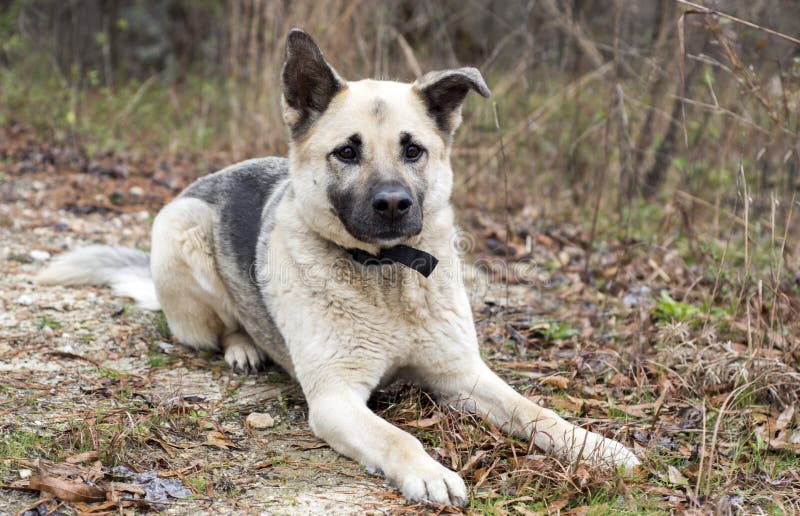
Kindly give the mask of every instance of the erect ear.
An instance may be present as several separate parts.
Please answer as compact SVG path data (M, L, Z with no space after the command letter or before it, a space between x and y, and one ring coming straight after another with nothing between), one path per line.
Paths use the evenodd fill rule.
M307 33L298 29L292 29L287 37L285 62L282 71L283 115L284 121L289 128L294 139L301 136L326 109L333 96L345 87L345 81L341 79L333 68L326 62L320 49Z
M491 94L480 73L476 68L467 67L451 70L429 72L414 83L414 87L420 94L426 106L428 113L434 120L441 131L447 134L452 134L461 122L461 107L469 90L473 90L482 96L488 98Z

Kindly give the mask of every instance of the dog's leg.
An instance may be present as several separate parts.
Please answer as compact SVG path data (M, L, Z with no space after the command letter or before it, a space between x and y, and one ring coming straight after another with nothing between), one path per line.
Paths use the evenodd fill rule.
M374 414L366 405L366 397L349 386L317 386L318 395L308 395L310 425L315 434L329 444L337 451L358 461L372 471L381 470L388 480L399 487L405 498L411 501L425 500L440 504L463 505L467 496L465 484L457 474L441 465L427 454L417 439Z
M213 254L213 211L205 202L191 198L181 198L169 204L158 215L153 224L151 254L151 271L159 300L167 319L170 329L180 342L196 349L218 351L221 347L225 352L226 360L232 367L245 369L249 366L258 367L261 355L252 352L253 342L246 336L238 336L239 325L233 313L232 304L214 263Z
M439 377L432 385L445 402L457 407L480 414L505 432L530 440L541 450L550 451L573 462L581 460L613 467L632 468L640 464L638 459L622 444L571 424L552 411L541 407L521 395L489 369L482 361L476 358L457 373Z

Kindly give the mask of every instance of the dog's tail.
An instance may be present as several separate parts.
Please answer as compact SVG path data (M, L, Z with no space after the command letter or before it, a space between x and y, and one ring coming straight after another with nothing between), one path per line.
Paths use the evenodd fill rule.
M37 275L36 283L47 285L110 285L116 294L132 298L145 310L156 310L160 308L150 270L150 262L148 253L136 249L121 247L98 245L92 245L60 255L53 260L49 266Z

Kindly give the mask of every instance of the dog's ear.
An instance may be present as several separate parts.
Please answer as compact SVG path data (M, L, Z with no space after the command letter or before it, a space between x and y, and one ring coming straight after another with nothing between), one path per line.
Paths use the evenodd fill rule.
M434 120L441 131L447 134L452 134L461 122L461 107L469 90L473 90L482 96L488 98L491 94L480 72L476 68L467 67L451 70L429 72L414 83L414 87L419 93L426 106L428 113Z
M287 37L285 62L282 71L283 111L284 121L290 129L292 137L296 138L303 134L327 107L333 96L345 87L345 82L325 60L321 50L307 33L298 29L292 29Z

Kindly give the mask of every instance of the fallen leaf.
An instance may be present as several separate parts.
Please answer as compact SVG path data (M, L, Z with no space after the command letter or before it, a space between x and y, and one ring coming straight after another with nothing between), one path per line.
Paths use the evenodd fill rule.
M90 462L98 459L99 455L98 451L91 450L89 451L83 452L69 457L65 459L65 462L72 464L80 464Z
M109 514L108 512L104 512L108 509L120 507L124 506L124 504L117 500L110 500L102 504L89 506L79 502L75 502L76 506L79 510L81 514L91 514L98 513Z
M486 456L490 452L487 450L479 450L470 457L464 465L459 472L463 475L465 473L471 470L482 458Z
M259 463L256 464L252 467L255 469L263 469L268 468L284 460L283 458L276 458L274 459L270 459L266 461Z
M541 378L539 382L543 385L553 386L563 390L567 389L569 383L569 379L563 376L554 375Z
M667 479L670 484L679 486L683 485L687 485L689 481L675 466L669 465L667 473Z
M147 493L139 486L134 484L121 482L109 482L106 487L111 491L123 491L135 494L144 495Z
M97 481L103 477L102 465L98 462L89 467L83 466L76 464L51 462L44 459L37 459L34 465L39 471L39 476L44 477L80 477L93 482Z
M800 437L797 430L794 433L790 434L789 428L794 418L794 414L795 410L793 406L789 406L775 419L768 417L760 417L756 414L752 415L754 419L763 421L763 423L755 427L755 434L773 450L787 450L795 453L800 454Z
M222 433L216 430L214 430L207 433L206 437L207 439L204 445L209 446L217 447L222 449L237 448L235 444Z
M318 441L313 443L303 444L295 444L294 446L300 449L307 450L311 450L325 448L329 445L323 441Z
M87 484L83 482L48 476L34 476L29 479L29 485L31 489L47 492L64 501L73 502L94 502L106 500L106 491L100 487Z
M584 400L581 400L577 398L571 397L554 396L548 400L551 407L559 410L568 411L577 414L581 413L585 404Z
M547 505L548 512L551 514L560 512L562 509L568 505L570 500L568 497L564 497L548 504Z
M794 413L794 406L789 406L781 413L777 419L775 424L774 431L779 432L784 430L789 427L793 419Z
M416 428L427 428L436 424L440 421L440 417L438 414L428 418L420 419L412 421L405 423L405 426Z
M612 408L623 412L633 417L638 418L644 418L648 416L646 411L655 408L655 402L653 403L648 403L633 405L620 405L614 404Z

